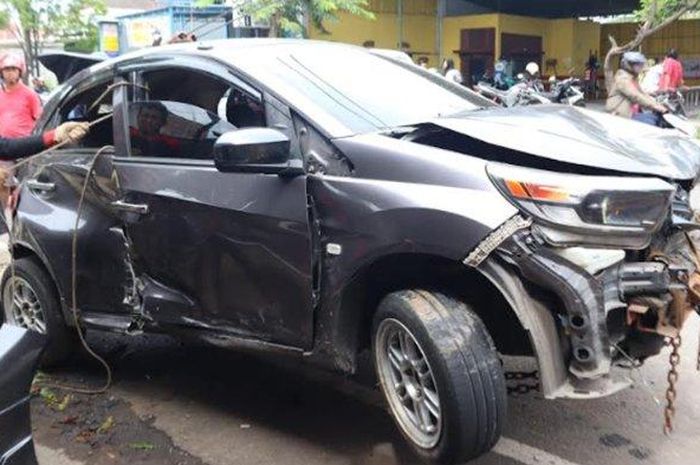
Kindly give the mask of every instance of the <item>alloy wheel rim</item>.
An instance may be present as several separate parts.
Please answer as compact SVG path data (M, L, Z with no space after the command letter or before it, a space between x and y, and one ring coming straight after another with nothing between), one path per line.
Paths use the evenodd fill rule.
M442 425L441 405L433 372L422 348L413 335L402 323L395 319L386 319L381 322L377 330L375 355L378 375L391 410L403 432L419 447L429 449L437 445L441 437Z
M47 334L46 318L36 293L25 279L16 276L8 279L3 296L3 305L6 321L10 324L35 331L41 334Z

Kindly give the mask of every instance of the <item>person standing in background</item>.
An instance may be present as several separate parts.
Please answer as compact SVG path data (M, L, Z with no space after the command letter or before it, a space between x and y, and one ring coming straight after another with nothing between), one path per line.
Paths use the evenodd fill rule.
M26 72L24 58L14 53L9 53L0 60L0 74L2 78L2 87L0 91L0 137L9 138L16 138L30 135L37 119L41 116L42 108L39 96L31 89L22 82L22 77Z
M663 73L663 65L653 58L648 60L647 64L647 68L643 73L641 80L641 87L644 92L653 96L658 93Z
M683 80L684 73L683 66L678 57L678 52L673 48L669 50L663 63L663 72L660 83L659 88L662 91L675 91L684 86L684 78Z
M450 58L443 60L442 69L442 73L444 77L448 80L458 84L463 84L463 78L461 72L455 68L454 60Z

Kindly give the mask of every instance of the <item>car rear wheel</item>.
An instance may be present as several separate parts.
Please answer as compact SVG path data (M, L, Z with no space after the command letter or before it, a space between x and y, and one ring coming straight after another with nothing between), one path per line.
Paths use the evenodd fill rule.
M442 463L458 463L477 457L491 449L499 439L506 412L506 392L505 381L496 349L483 323L465 304L441 294L420 290L409 290L389 294L380 304L373 321L373 355L378 378L392 415L401 432L419 455L426 459Z
M4 322L32 330L47 336L48 342L42 361L43 366L55 365L63 361L74 352L76 344L76 337L72 330L68 328L63 317L57 292L53 282L50 276L34 257L26 257L15 260L13 273L12 266L8 266L3 274L0 286L2 293L2 314Z

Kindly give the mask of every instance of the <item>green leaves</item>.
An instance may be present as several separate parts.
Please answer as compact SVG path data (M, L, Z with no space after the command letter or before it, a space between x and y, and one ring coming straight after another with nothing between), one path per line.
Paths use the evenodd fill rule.
M29 75L36 74L39 68L36 57L42 52L43 42L61 40L66 44L66 48L76 49L75 45L80 44L80 51L91 52L95 50L98 36L97 17L106 13L106 0L3 0L0 3L0 27L9 29L14 32L15 37L25 56Z
M258 21L263 20L269 22L271 27L271 36L307 36L306 23L308 18L308 23L325 32L324 22L338 20L338 13L345 12L360 16L367 19L375 19L374 14L367 9L368 4L367 0L290 0L286 1L274 0L250 0L243 9L244 13L251 16Z
M48 0L4 0L0 8L0 25L5 21L8 25L12 24L20 31L23 38L29 30L34 36L46 39L61 39L66 40L86 38L92 35L96 36L96 18L106 13L105 0L64 0L59 2Z
M659 23L675 15L680 12L690 12L700 10L700 1L696 0L641 0L640 5L640 9L635 12L635 15L639 21L650 21L653 23Z

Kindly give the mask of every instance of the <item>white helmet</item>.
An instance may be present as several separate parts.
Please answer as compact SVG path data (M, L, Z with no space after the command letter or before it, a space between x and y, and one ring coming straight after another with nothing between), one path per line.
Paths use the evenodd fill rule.
M20 70L20 74L23 75L26 73L26 64L23 56L18 53L10 52L3 56L0 60L0 70L8 68L15 68Z
M532 76L539 74L540 70L540 68L538 64L534 62L531 62L527 64L525 69L527 73L528 73Z

